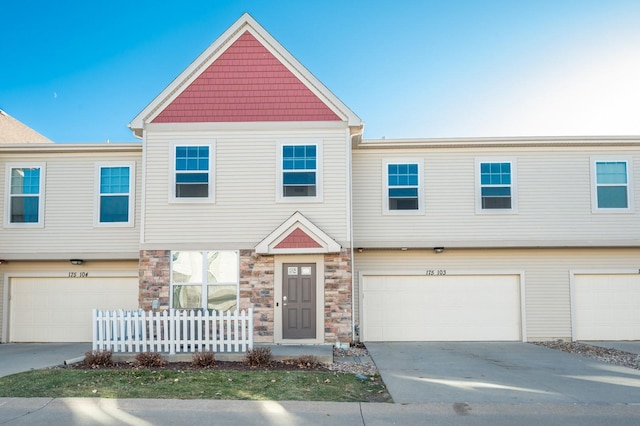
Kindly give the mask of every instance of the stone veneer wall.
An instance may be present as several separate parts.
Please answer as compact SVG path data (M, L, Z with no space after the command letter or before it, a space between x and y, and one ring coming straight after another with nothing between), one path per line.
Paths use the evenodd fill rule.
M334 344L337 341L343 343L348 343L353 341L352 322L353 318L352 305L352 274L351 249L344 249L338 254L325 254L324 258L325 266L325 298L324 302L325 330L325 343L330 343Z
M158 309L168 309L170 300L169 296L170 286L170 260L171 252L168 250L140 250L139 271L139 308L151 311L153 300L158 299Z
M239 310L254 307L254 338L256 343L274 343L274 278L275 260L274 256L257 255L254 250L240 250ZM325 343L333 344L337 341L347 343L353 341L352 326L353 315L352 308L352 266L350 249L344 249L340 253L324 254L325 265L324 276L325 283L324 308L324 321ZM169 278L171 252L167 250L144 250L140 252L139 271L139 308L151 311L153 300L158 299L158 309L169 309L170 276Z
M254 341L258 343L274 343L274 277L275 263L274 256L265 256L256 254L254 250L240 250L240 269L239 296L240 304L239 309L247 309L253 306L254 312Z

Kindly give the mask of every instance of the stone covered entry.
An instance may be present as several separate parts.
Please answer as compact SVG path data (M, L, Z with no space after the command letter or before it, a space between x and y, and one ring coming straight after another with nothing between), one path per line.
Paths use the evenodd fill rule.
M240 310L254 307L254 339L255 343L298 344L345 343L353 341L352 284L352 272L351 249L342 247L297 211L252 250L239 250L239 287L238 306ZM289 263L314 265L316 282L315 336L311 337L306 336L294 337L283 335L283 267ZM140 254L139 273L139 307L146 310L170 308L170 280L171 250L142 250Z

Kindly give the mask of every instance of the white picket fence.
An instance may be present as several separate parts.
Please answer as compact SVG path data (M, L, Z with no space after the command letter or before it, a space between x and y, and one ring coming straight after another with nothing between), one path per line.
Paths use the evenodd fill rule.
M168 310L157 312L139 310L131 311L120 310L108 311L93 309L93 350L109 350L113 352L158 352L171 354L200 351L227 352L245 352L249 349L253 349L253 308L246 311L225 312L193 310Z

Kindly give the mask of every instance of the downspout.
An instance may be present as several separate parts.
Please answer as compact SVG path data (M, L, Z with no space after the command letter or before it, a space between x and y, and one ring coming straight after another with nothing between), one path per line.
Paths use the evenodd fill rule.
M353 226L353 189L352 180L353 170L352 151L357 145L354 139L361 138L364 130L364 122L360 126L354 129L350 127L347 130L347 137L351 143L347 145L348 171L348 180L347 184L349 221L349 231L351 270L351 292L352 298L351 303L352 321L352 341L356 342L356 330L354 281L355 277L354 239ZM360 336L358 334L358 341L360 340Z

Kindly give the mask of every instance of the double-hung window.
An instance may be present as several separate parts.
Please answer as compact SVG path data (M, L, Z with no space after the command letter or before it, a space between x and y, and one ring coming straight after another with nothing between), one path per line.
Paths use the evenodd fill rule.
M194 201L198 200L213 201L213 150L212 145L176 145L174 148L174 179L173 192L174 200L185 200Z
M422 163L413 161L392 160L383 163L386 178L385 195L385 213L405 213L418 212L422 211L422 187L421 183Z
M133 190L135 185L134 172L134 163L122 164L99 163L96 166L97 186L96 224L108 226L132 226L134 222L133 218L134 208Z
M320 143L312 143L299 142L295 143L283 143L279 144L279 163L280 169L278 175L278 199L282 201L304 200L311 201L320 201L322 197L322 189L321 185L322 179L321 173L322 155L322 147Z
M238 305L239 267L239 256L237 251L226 250L222 251L172 251L171 256L171 306L176 309L207 309L221 311L235 311Z
M44 183L45 169L44 164L17 165L7 164L6 182L8 187L6 204L7 208L5 217L7 225L43 226L44 222L43 214L44 206Z
M630 160L617 158L619 159L592 159L592 207L594 212L627 212L632 210L632 197L630 173Z
M516 212L516 193L515 182L516 178L515 161L507 160L476 160L476 166L479 184L477 191L477 211L482 212Z

